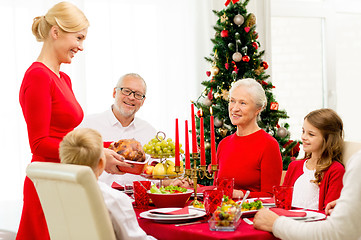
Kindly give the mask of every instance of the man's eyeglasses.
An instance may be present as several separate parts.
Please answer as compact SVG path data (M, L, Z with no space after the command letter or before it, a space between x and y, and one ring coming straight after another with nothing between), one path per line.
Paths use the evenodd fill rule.
M145 95L139 92L134 91L128 88L118 87L115 89L119 89L123 95L129 96L133 93L135 99L140 100L144 99L145 97Z

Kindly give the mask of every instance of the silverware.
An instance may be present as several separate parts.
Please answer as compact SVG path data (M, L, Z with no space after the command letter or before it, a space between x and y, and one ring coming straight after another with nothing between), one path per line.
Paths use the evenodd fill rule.
M200 221L185 223L179 224L175 224L176 227L180 226L184 226L196 224L205 223L208 221L206 220L202 221Z
M252 225L253 225L253 222L247 218L243 218L243 219L247 224Z

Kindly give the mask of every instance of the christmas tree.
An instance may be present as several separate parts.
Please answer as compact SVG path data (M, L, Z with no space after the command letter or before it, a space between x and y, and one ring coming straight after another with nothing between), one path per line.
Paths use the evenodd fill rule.
M271 135L278 141L283 160L283 167L285 171L292 158L297 157L299 149L299 142L290 140L290 136L287 123L280 124L278 120L288 118L286 111L278 109L279 105L275 99L272 91L275 86L267 80L270 76L265 71L268 67L267 62L262 59L265 52L264 50L260 51L260 44L256 30L256 16L252 13L248 13L246 7L249 1L228 0L226 3L226 8L220 11L213 11L219 18L214 26L215 32L215 37L211 40L214 45L213 50L210 56L205 58L211 65L211 70L206 72L208 79L201 84L206 87L194 105L199 109L197 114L200 118L200 112L202 112L204 119L204 134L206 153L206 161L207 165L211 163L210 154L210 129L209 125L210 107L212 107L214 118L216 146L225 137L232 134L236 131L236 127L231 124L228 114L228 99L229 91L233 82L239 79L248 78L252 78L258 81L264 88L267 98L267 106L261 114L261 121L258 122L259 126ZM206 185L210 184L212 180L206 180L204 179L199 182ZM197 125L199 130L199 118L197 119Z

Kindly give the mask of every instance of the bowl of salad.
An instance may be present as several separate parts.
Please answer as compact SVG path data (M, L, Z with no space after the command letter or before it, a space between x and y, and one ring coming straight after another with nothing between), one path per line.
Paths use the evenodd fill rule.
M172 186L172 185L164 187L163 186L159 188L155 185L152 185L151 189L149 190L148 191L149 196L152 201L157 208L176 207L181 207L181 208L185 206L190 197L193 192L193 190L188 189L176 186Z

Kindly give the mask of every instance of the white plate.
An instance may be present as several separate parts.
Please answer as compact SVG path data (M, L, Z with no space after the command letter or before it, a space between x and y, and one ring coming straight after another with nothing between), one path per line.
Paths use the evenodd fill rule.
M191 209L189 209L190 214L195 214L188 216L171 218L162 216L155 216L148 212L153 211L151 210L150 210L140 213L140 217L162 223L171 223L182 222L193 219L202 217L206 215L206 213L202 211Z
M310 221L314 221L321 220L326 218L326 215L322 213L312 211L302 210L291 210L289 211L298 212L306 212L306 216L304 217L289 217L297 220Z
M172 218L186 217L196 215L196 212L191 212L190 210L188 214L161 214L164 213L170 212L174 211L182 209L183 208L156 208L158 209L153 209L149 211L148 212L149 216L155 217ZM156 212L161 212L159 213L154 213Z
M246 202L248 199L248 202L253 202L259 199L261 200L268 199L273 199L268 197L262 197L260 198L254 198L246 199ZM262 201L262 205L265 207L270 207L275 206L275 203L263 203Z

